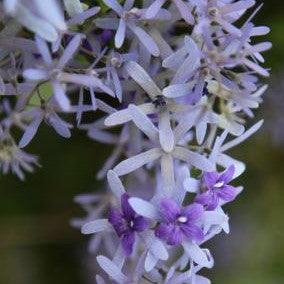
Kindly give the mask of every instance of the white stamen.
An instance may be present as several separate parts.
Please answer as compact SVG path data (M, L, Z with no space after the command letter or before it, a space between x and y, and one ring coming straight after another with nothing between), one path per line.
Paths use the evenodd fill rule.
M180 216L178 219L179 222L182 223L186 223L188 219L186 219L188 218L184 216Z
M224 184L223 180L222 182L219 182L214 185L215 188L219 188L223 186Z

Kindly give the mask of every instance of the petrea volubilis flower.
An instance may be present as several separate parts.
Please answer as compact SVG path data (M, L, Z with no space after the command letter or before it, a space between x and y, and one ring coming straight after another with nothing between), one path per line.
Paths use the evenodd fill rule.
M230 166L226 171L220 174L217 172L208 172L204 173L203 179L204 185L204 192L199 195L195 198L195 202L199 203L206 206L207 210L214 210L219 204L220 200L227 202L231 201L236 197L237 193L236 188L227 184L233 179L234 171L234 166Z
M162 216L162 223L159 224L155 231L156 236L166 241L167 244L172 245L177 245L182 243L184 239L188 239L196 241L201 241L203 238L203 231L196 223L202 215L204 211L203 207L199 204L192 204L184 208L180 208L175 202L170 199L165 199L160 202L160 209Z
M259 78L269 76L269 70L265 66L264 52L271 48L271 43L258 39L271 31L267 26L255 26L253 19L260 9L254 0L173 0L127 1L105 0L97 2L74 0L4 0L0 5L0 169L3 174L12 172L24 180L24 171L32 172L38 157L26 153L24 149L36 135L44 121L62 137L70 138L73 126L85 131L88 137L98 142L112 146L113 150L97 173L97 179L106 180L107 192L79 195L74 200L86 211L86 216L72 219L72 225L91 237L88 248L97 261L95 281L99 283L147 283L170 284L184 283L207 284L210 280L200 275L203 268L213 268L214 260L205 243L221 232L230 233L229 219L222 206L234 200L244 188L229 184L246 170L245 163L234 158L227 151L244 142L262 126L263 119L248 128L249 123L262 102L262 97L267 88ZM14 136L14 127L23 132L19 140ZM97 112L89 119L88 112Z
M147 228L148 224L147 220L143 216L138 216L128 203L129 196L126 193L121 196L121 211L115 208L112 208L109 213L108 219L114 228L117 234L121 239L122 244L124 251L126 255L130 255L133 250L133 246L135 242L135 233L144 231Z

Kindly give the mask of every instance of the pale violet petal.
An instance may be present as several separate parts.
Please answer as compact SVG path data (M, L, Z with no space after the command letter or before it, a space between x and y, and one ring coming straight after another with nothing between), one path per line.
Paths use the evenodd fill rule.
M99 220L92 221L87 223L82 226L81 230L82 234L91 234L100 232L105 231L110 231L112 230L112 226L111 225L108 221L107 219L97 219Z
M107 273L110 278L115 280L116 282L120 284L124 284L127 283L127 277L122 273L120 268L118 266L105 256L99 255L96 259L102 269Z
M183 245L183 247L188 257L196 263L204 267L206 267L210 268L211 266L211 262L208 258L206 253L205 250L201 249L198 245L192 242L184 242Z
M169 153L174 149L175 143L175 139L173 131L171 127L171 124L170 115L168 111L162 111L159 116L159 140L162 148L165 152Z
M154 99L159 95L163 95L161 91L157 86L152 79L144 69L137 63L133 61L132 61L125 63L125 68L129 76L146 91L151 98Z
M138 169L149 163L154 161L161 157L162 153L160 148L154 148L152 149L137 155L129 158L121 162L113 169L118 175L119 176L125 175Z
M113 194L120 200L121 196L125 193L125 189L121 181L118 176L113 170L109 170L107 174L107 177L108 183L111 189Z
M129 108L130 114L132 118L133 121L139 129L143 132L153 141L157 141L158 137L158 130L156 127L148 117L136 106L132 104L130 104L128 108Z
M151 203L140 198L135 197L131 197L129 200L129 203L133 209L136 213L147 218L156 220L159 219L160 216L157 208Z

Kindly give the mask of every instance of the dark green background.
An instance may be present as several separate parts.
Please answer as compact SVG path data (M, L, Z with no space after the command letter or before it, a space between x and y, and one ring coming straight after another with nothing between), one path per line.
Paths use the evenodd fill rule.
M9 175L0 177L0 284L74 284L85 283L85 267L82 263L87 238L69 226L70 219L83 213L72 201L74 195L84 192L92 192L101 186L95 181L95 174L111 149L107 147L102 147L87 138L84 133L76 131L70 141L59 137L49 128L41 128L37 137L26 150L40 154L42 167L32 175L28 175L24 183ZM284 143L275 143L271 136L270 125L267 123L262 131L232 153L240 159L246 161L248 170L238 182L246 187L244 191L237 201L226 207L231 217L231 234L227 236L220 236L210 245L215 256L215 268L208 272L213 283L222 284L279 284L284 283L284 231L283 226L284 204ZM264 0L264 7L257 17L256 23L269 25L273 30L269 37L274 46L272 50L266 53L266 67L272 67L272 79L274 86L284 79L284 59L284 2L277 0ZM274 110L271 106L265 110L268 121ZM283 93L278 92L279 101L283 101ZM260 118L265 112L261 109L257 112ZM265 101L269 101L269 90ZM277 129L283 131L284 127Z

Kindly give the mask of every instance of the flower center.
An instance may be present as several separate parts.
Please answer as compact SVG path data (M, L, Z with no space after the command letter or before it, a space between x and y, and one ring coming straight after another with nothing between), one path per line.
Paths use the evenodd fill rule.
M220 187L224 186L224 182L222 180L221 182L217 182L214 186L216 188L222 188Z
M188 218L184 216L181 216L178 218L178 222L182 223L186 223L188 219L186 219Z
M131 220L129 223L130 228L133 228L134 224L135 223Z

